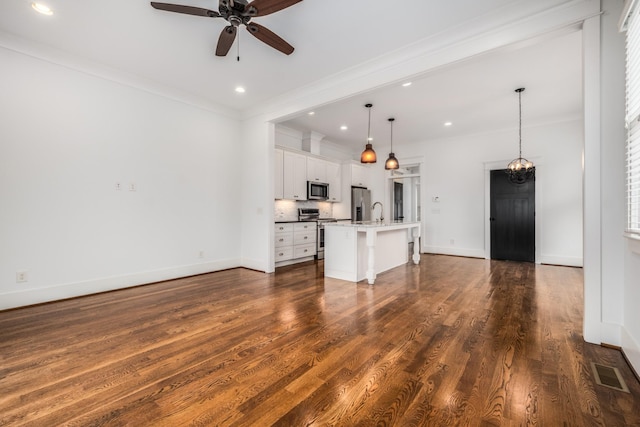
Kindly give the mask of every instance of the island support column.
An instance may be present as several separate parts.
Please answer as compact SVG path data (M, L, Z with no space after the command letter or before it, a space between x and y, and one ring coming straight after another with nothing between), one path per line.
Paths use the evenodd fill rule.
M366 274L367 280L369 285L373 285L375 281L376 276L375 269L375 247L377 239L377 231L371 228L366 231L366 241L368 249L368 266Z
M412 229L412 235L414 239L413 242L413 254L412 259L415 265L419 264L420 258L420 226L419 226Z

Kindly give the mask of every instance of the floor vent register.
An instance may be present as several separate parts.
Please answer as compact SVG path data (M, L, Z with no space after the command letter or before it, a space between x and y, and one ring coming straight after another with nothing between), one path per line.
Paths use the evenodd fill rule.
M614 367L607 366L591 362L592 369L594 373L594 376L598 385L600 385L629 393L629 390L620 373L618 369Z

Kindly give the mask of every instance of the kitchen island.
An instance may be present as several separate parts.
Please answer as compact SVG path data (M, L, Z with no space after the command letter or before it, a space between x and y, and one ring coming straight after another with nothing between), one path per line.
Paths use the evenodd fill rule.
M414 244L412 260L417 265L420 260L419 245L420 233L420 222L395 222L387 223L371 221L372 222L342 222L325 224L325 251L324 272L326 277L336 278L353 282L357 282L366 278L369 284L374 284L377 274L408 262L408 249L409 235L413 237Z

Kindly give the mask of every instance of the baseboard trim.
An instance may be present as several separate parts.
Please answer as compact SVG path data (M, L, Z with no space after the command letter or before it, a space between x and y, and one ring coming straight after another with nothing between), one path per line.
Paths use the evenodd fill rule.
M480 258L484 259L485 255L484 250L471 249L457 248L437 247L431 246L423 246L421 252L426 253L448 255L467 257L476 258Z
M262 260L253 259L247 258L242 258L239 262L239 266L249 269L261 272L271 272L267 267L267 263Z
M636 376L640 382L640 377L638 374L640 371L640 345L628 331L624 326L621 329L622 352L629 365Z
M564 266L579 267L583 267L583 258L579 257L565 257L559 256L541 255L539 262L541 264L555 265Z
M0 294L0 310L4 310L77 297L158 282L234 268L242 267L239 258L223 260L168 268L157 270L110 277L72 283L61 284L43 288L35 288Z
M624 349L620 349L621 352L631 371L639 382L640 382L640 375L639 375L637 370L634 367L629 358L625 352Z

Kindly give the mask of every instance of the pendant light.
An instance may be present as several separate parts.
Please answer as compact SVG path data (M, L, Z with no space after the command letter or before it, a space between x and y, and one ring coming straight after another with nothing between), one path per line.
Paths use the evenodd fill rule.
M521 95L525 88L519 88L515 90L519 97L519 157L508 164L506 172L507 172L510 181L517 184L521 184L534 177L535 172L534 163L522 157L522 151L521 147L522 143L522 114Z
M387 170L391 170L398 169L399 167L399 163L395 156L394 152L393 151L393 123L395 119L393 118L389 118L388 121L390 122L391 134L390 133L391 148L388 159L386 160L385 165L385 169Z
M361 160L360 158L361 163L376 163L377 157L375 152L372 147L371 140L370 132L371 114L371 110L372 104L369 103L364 106L369 110L368 117L369 115L368 126L368 131L367 142L364 150L361 155Z

